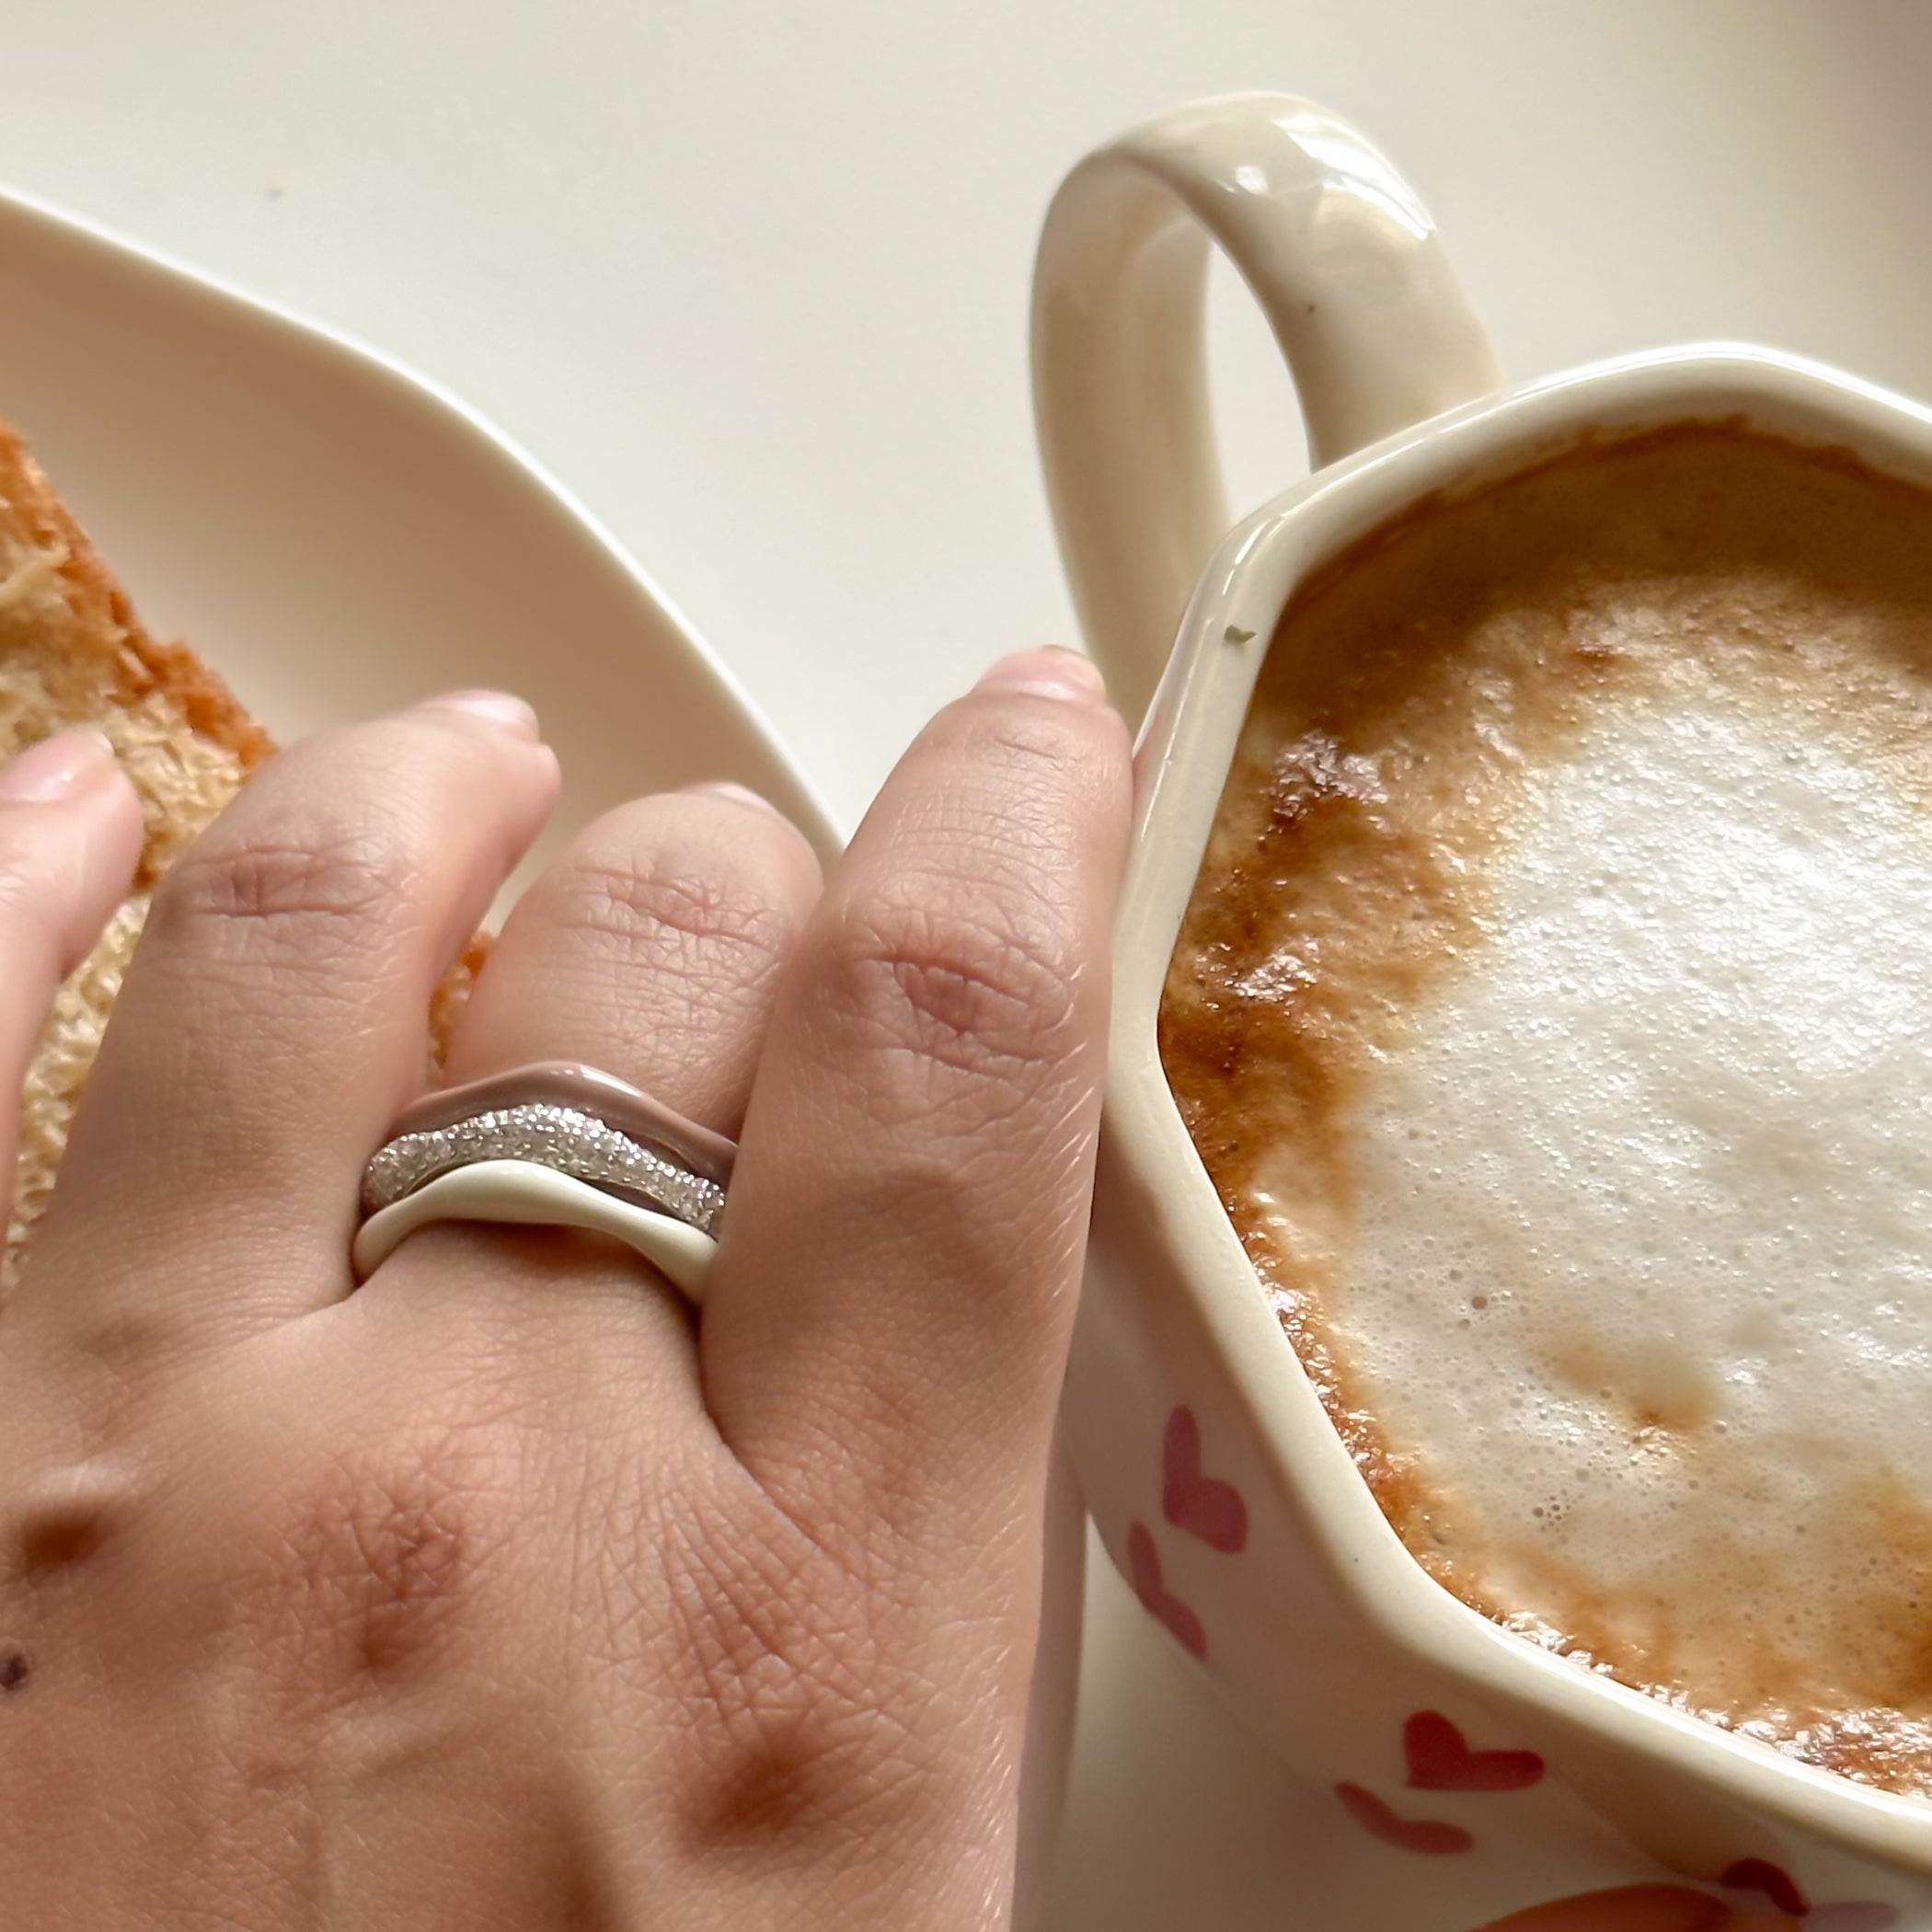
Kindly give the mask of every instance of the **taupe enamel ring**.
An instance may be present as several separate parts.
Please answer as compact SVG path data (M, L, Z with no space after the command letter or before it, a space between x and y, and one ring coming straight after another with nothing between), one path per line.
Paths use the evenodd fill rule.
M714 1250L736 1152L735 1144L610 1075L577 1063L546 1062L427 1096L405 1112L363 1171L360 1225L351 1257L358 1280L366 1279L408 1235L435 1221L454 1220L566 1226L613 1236L654 1265L689 1299L698 1301Z

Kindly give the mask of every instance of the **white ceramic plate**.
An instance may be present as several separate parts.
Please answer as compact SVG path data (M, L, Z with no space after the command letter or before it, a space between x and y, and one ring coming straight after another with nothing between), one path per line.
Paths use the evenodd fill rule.
M535 462L454 398L384 358L9 191L0 190L0 415L21 429L157 635L185 638L281 740L454 685L501 684L534 702L565 769L564 797L543 850L607 806L644 791L725 776L754 788L788 813L829 856L838 840L824 810L743 693L648 578Z

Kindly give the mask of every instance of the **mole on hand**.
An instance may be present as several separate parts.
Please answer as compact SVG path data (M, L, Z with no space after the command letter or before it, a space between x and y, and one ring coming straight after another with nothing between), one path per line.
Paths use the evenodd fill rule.
M17 1689L29 1676L31 1666L29 1661L22 1651L9 1650L0 1655L0 1692L10 1693Z

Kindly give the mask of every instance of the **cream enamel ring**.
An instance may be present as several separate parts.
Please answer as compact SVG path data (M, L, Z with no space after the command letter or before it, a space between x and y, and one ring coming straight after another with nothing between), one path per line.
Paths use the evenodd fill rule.
M711 1236L667 1214L646 1209L547 1167L519 1159L479 1162L447 1171L362 1222L351 1254L358 1280L365 1280L410 1233L437 1221L463 1221L571 1227L615 1236L651 1263L691 1302L699 1304L717 1242Z
M567 1226L608 1234L634 1248L696 1301L715 1246L736 1152L734 1144L613 1076L578 1063L547 1062L429 1095L407 1110L364 1169L362 1189L362 1221L351 1254L358 1279L365 1279L407 1235L433 1221L456 1219Z

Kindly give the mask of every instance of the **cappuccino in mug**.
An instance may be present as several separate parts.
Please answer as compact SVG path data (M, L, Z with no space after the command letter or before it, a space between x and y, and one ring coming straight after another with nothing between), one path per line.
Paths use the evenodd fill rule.
M1167 979L1160 1052L1185 1121L1286 1331L1386 1515L1418 1561L1466 1601L1538 1642L1815 1764L1900 1791L1932 1795L1932 496L1835 454L1715 423L1599 442L1397 518L1302 587L1277 628Z

